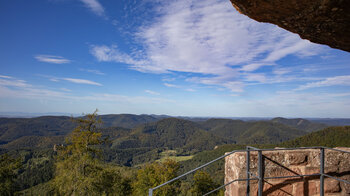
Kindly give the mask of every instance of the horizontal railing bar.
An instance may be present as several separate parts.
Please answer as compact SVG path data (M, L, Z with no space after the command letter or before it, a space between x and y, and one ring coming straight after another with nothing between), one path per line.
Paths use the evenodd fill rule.
M235 150L231 152L221 156L207 163L185 173L177 177L172 179L173 180L169 180L169 181L157 186L151 189L153 189L154 190L166 185L167 184L168 184L185 176L194 172L211 164L214 162L215 162L223 158L225 158L225 157L237 152L244 152L247 150Z
M350 151L347 151L333 148L327 147L322 147L326 149L342 152L345 153L350 153Z
M345 180L334 177L326 174L322 174L325 176L336 180L349 184L350 184L350 182Z
M300 149L301 150L312 149L316 149L325 148L323 147L298 147L294 148L280 148L264 149L255 149L257 150L253 149L249 151L272 151L287 150L296 150Z
M206 196L219 190L226 186L227 186L235 182L240 181L246 181L249 179L236 179L232 181L217 188L203 195L204 196ZM257 180L259 179L251 178L248 180Z
M269 177L265 177L263 178L268 180L269 179L275 179L290 178L305 177L316 176L320 176L319 172L318 174L314 174L302 175L286 176Z
M261 150L261 149L254 147L250 146L246 146L246 148L251 149L257 150Z

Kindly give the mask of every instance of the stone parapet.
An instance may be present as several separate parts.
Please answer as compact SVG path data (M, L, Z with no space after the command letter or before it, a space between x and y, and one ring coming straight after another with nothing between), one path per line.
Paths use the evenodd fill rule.
M269 151L263 151L264 173L264 178L282 176L307 175L320 173L320 149L308 149L306 150L291 150ZM308 177L287 178L279 179L270 179L264 181L264 188L263 195L281 196L300 195L309 195L311 196L320 194L320 181L319 176L312 176ZM326 149L325 152L325 166L324 171L329 175L345 180L350 181L350 154ZM247 178L246 171L246 152L238 152L226 157L225 160L225 183L231 182L232 180L239 179L243 179ZM325 178L325 195L339 196L350 195L350 185L330 178ZM226 187L225 196L235 196L246 195L246 184L245 180L240 182L234 182ZM258 156L256 151L250 151L250 171L258 177ZM250 191L251 195L257 195L258 189L258 180L250 180ZM350 148L338 148L346 151L350 151Z

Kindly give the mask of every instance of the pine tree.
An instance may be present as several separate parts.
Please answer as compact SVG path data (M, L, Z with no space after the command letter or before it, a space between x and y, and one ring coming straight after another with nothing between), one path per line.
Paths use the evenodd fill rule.
M99 126L102 122L97 119L97 110L93 114L89 114L82 118L75 120L78 125L70 135L66 138L66 146L61 146L58 150L55 175L53 182L57 194L62 195L129 195L131 190L130 183L127 179L122 178L119 171L112 167L107 166L100 161L100 151L98 146L104 143L101 132L99 132Z

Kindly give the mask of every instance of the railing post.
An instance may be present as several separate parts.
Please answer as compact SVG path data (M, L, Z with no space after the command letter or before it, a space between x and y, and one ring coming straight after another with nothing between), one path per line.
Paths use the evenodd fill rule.
M262 152L260 149L258 152L258 173L259 177L258 188L258 196L262 196L263 194L264 178L264 161L262 156Z
M247 196L251 195L250 194L250 151L249 147L246 147L247 152L246 163L247 180L246 193Z
M325 157L324 149L325 148L321 147L320 152L320 196L324 196L324 162L325 158L324 155Z
M149 189L149 196L153 196L153 189L151 189L153 188Z

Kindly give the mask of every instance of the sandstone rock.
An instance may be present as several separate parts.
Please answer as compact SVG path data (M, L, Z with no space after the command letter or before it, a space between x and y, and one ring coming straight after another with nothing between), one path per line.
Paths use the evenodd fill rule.
M292 176L300 174L318 174L320 173L320 149L310 149L308 150L299 150L263 151L264 166L265 167L264 174L264 178L282 176ZM311 196L320 194L320 179L319 175L316 176L291 178L273 179L265 179L264 188L264 195L307 195ZM350 182L350 154L330 150L325 150L325 172L331 175ZM225 184L239 178L246 178L246 152L241 152L230 155L225 158ZM325 195L330 196L335 196L350 195L350 186L342 182L340 183L332 178L325 178ZM235 195L246 195L246 181L234 183L226 187L225 196ZM251 152L250 156L251 160L250 171L256 175L258 175L257 152ZM258 188L257 180L251 180L251 194L256 196ZM350 151L350 148L345 148L342 150Z
M339 181L332 179L325 179L325 184L324 182L325 188L324 186L325 193L333 193L340 192L340 185Z
M325 44L331 47L344 50L350 52L350 0L318 0L320 1L305 0L231 0L232 4L239 12L248 16L251 18L260 22L266 22L275 24L289 31L299 34L301 38L309 40L316 43Z

